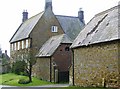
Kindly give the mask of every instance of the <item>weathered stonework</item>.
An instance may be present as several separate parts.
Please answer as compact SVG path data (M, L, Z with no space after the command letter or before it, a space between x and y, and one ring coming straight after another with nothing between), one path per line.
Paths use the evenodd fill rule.
M69 69L71 65L71 54L72 54L71 50L67 51L66 52L65 48L70 46L72 44L61 44L54 53L51 57L40 57L39 59L39 57L35 59L37 60L35 66L34 64L33 71L34 71L33 74L34 76L40 79L52 82L58 82L65 81L69 81Z
M118 87L120 83L120 68L119 70L120 62L120 56L119 58L120 52L119 54L120 48L120 40L116 40L118 41L113 41L109 42L101 43L87 46L74 49L73 48L74 52L74 82L76 86L85 86L83 87L90 86L94 86L92 87L100 86L105 87L103 86L110 87ZM71 68L70 78L72 78L73 72L72 74L73 68ZM72 82L73 84L73 81Z
M39 79L46 80L46 81L50 81L50 58L42 58L40 59L38 58L36 63L34 67L34 71L36 71L32 74L35 76Z

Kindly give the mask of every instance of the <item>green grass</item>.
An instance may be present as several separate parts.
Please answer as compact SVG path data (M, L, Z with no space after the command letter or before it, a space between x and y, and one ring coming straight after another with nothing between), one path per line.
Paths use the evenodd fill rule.
M14 74L12 73L7 73L9 74L4 74L0 75L0 84L5 85L18 86L36 86L45 85L52 84L52 83L44 81L42 81L36 78L33 78L33 82L28 84L18 84L19 79L28 79L28 77Z

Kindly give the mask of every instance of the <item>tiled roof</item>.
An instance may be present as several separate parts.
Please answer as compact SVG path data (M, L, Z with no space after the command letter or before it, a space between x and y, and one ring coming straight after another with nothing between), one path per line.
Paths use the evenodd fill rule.
M63 35L59 35L51 37L47 42L46 40L46 42L40 49L38 55L35 56L38 57L49 57L53 55L53 54L59 46L60 44L64 43L68 43L72 44L72 42L70 38L65 34L61 34Z
M110 41L118 39L120 39L119 32L120 34L120 29L118 29L118 7L116 7L118 6L114 7L108 10L102 12L94 16L93 18L80 33L76 39L74 41L71 47L72 48L73 48L86 45L86 46L92 44L103 42Z

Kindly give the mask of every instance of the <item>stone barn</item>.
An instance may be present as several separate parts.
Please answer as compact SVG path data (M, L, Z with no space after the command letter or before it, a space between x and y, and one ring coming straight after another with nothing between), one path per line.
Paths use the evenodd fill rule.
M51 37L47 42L46 40L46 42L41 48L39 51L38 55L36 55L37 59L36 66L35 68L37 72L35 73L35 77L36 76L40 79L49 81L54 82L68 82L69 80L69 69L71 65L72 53L73 52L69 49L72 42L71 40L67 35L63 34L61 35Z
M118 21L119 23L118 14L118 6L116 6L112 8L102 12L95 15L80 33L76 39L74 41L71 47L73 52L73 57L71 70L70 75L70 84L72 84L77 86L92 87L120 87L120 35L120 28L118 28Z

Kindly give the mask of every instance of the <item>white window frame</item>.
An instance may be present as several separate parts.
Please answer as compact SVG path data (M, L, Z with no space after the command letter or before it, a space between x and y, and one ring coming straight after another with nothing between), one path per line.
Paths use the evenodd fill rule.
M14 46L12 42L11 47L12 52L14 50Z
M24 41L22 41L22 49L24 49Z
M14 44L14 50L18 49L17 48L17 44L15 42Z
M20 42L18 42L18 50L20 50Z
M58 32L58 27L56 26L52 26L51 28L51 32Z
M29 41L30 40L26 39L26 48L30 47L29 46Z

